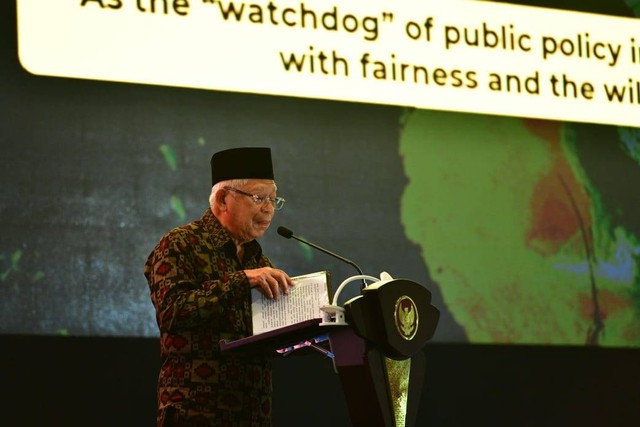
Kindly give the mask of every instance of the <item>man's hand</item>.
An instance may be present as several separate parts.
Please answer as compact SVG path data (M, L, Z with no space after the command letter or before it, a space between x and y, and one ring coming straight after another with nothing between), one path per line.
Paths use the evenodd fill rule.
M249 281L251 287L258 287L264 295L271 299L275 298L277 300L281 294L288 294L290 287L294 286L293 281L284 271L269 267L263 267L265 268L253 269L244 271Z

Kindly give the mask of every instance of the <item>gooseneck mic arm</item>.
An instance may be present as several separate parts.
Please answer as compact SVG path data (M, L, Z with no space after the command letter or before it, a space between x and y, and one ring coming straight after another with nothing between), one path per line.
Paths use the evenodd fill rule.
M360 275L365 275L362 271L359 266L352 261L330 251L317 245L294 235L294 233L289 229L285 227L280 226L277 230L278 234L288 239L292 238L301 242L320 251L324 253L340 260L352 266L357 270Z

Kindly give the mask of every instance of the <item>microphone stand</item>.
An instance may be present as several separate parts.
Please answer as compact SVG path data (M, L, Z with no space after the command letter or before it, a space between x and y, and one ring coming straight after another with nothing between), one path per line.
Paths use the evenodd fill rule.
M292 238L298 241L322 252L333 257L342 261L350 265L356 269L360 275L364 275L364 274L360 267L354 262L320 246L294 235L292 231L282 226L277 229L278 234L288 239ZM363 284L361 290L367 286L365 279L362 280Z

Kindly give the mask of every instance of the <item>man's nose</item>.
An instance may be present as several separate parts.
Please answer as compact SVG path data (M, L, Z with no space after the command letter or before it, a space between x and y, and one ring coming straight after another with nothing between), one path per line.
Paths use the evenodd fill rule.
M270 202L266 202L262 204L261 210L264 212L275 212L275 206Z

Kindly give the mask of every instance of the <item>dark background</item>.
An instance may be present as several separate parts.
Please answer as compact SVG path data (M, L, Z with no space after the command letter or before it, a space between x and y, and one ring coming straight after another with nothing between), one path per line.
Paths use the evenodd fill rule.
M640 358L637 350L569 347L472 345L464 344L431 344L426 347L427 367L417 426L636 426L640 417ZM157 340L150 338L94 337L4 336L1 340L1 408L3 426L153 426L155 418L155 383L159 366ZM274 426L348 426L349 422L338 378L333 372L330 362L317 355L308 355L276 360L274 376Z
M208 156L216 149L249 144L272 146L280 192L289 201L274 225L284 225L359 262L364 271L372 274L401 265L401 274L429 286L443 315L434 343L427 346L426 388L423 394L418 425L450 426L455 425L636 425L640 419L640 353L637 349L570 347L470 345L441 300L416 247L405 239L398 218L399 194L406 183L396 149L400 108L51 78L28 75L20 66L16 55L15 6L11 1L0 4L0 139L1 145L0 242L4 278L0 292L0 426L72 425L152 426L155 418L155 385L159 364L156 330L142 272L144 260L162 232L182 222L171 207L171 196L180 197L188 220L198 216L206 207L208 192ZM317 354L276 361L274 426L349 425L338 381L330 363ZM306 250L271 233L263 243L272 259L295 275L322 268L330 270L336 283L354 273L350 267ZM557 2L558 7L631 15L623 2ZM169 168L159 147L168 146L175 152L176 170ZM371 233L352 233L367 224ZM389 237L381 246L376 232ZM10 270L12 253L21 255ZM366 157L354 159L354 153L366 153Z

